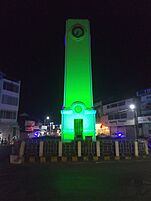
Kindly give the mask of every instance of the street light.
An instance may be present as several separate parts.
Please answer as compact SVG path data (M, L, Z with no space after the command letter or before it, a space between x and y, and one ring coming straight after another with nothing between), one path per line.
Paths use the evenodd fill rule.
M129 108L133 111L134 117L134 121L135 135L135 139L137 139L138 129L138 124L137 113L136 106L134 104L130 104Z
M47 125L49 123L50 117L48 116L46 116L44 120L44 125Z
M48 120L51 118L48 116L45 118Z
M132 111L135 110L136 106L134 104L130 104L130 106L129 106Z
M47 134L50 133L50 116L45 116L44 123L45 127L46 126L45 130L46 128L46 132Z

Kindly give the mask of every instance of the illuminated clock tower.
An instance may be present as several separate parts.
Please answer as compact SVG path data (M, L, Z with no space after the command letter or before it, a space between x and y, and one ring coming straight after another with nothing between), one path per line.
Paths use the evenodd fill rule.
M94 141L95 139L95 116L96 112L93 108L93 100L92 83L91 60L90 34L89 21L85 19L68 19L66 22L65 48L65 64L64 87L64 100L63 107L61 111L62 119L62 142L70 142L77 139L85 140L86 136L91 136Z

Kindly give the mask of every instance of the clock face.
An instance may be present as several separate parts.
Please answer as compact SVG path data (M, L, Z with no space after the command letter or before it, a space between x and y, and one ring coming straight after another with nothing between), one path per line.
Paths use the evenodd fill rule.
M82 111L82 107L80 105L76 105L74 109L76 113L81 113Z
M77 38L79 38L83 36L84 34L84 29L83 28L79 26L75 26L72 30L72 35Z

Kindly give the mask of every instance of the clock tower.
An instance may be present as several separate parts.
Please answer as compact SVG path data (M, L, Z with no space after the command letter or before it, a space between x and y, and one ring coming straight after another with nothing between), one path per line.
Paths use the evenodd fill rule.
M92 137L93 140L95 140L95 115L96 111L93 108L93 102L92 83L91 60L90 34L89 21L84 19L70 19L66 21L65 49L65 58L64 93L64 100L63 107L61 111L62 119L62 134L61 134L63 142L70 142L74 140L85 140L87 136Z

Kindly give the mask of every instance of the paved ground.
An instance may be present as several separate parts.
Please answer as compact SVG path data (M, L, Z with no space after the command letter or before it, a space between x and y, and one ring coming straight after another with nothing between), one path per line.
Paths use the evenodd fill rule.
M151 201L151 160L139 161L110 161L98 163L61 163L42 165L28 165L30 164L22 165L9 165L7 162L3 163L0 160L0 201L70 201Z
M0 144L0 164L2 160L3 161L9 160L8 159L8 158L11 152L11 146L9 146L5 145L5 146Z

